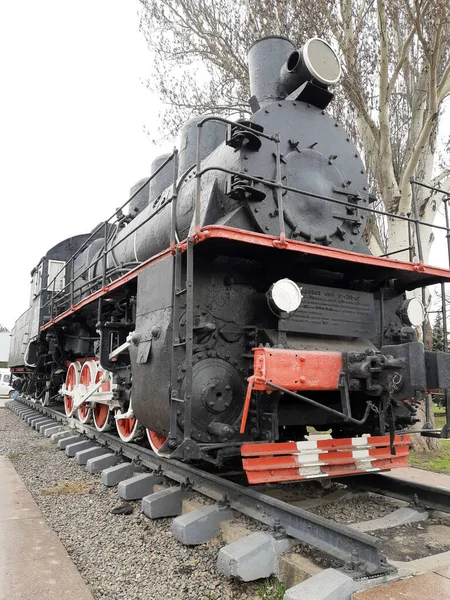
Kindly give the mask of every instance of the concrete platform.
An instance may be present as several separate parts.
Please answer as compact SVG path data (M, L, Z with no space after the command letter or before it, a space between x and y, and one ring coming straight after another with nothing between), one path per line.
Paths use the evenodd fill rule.
M93 600L93 596L58 538L47 525L39 508L28 491L9 460L0 455L1 492L0 497L0 600L75 600Z
M436 486L449 490L450 490L450 475L425 470L411 467L407 467L403 468L397 468L390 472L384 473L381 476L396 479L401 479L413 483L421 483L425 485Z

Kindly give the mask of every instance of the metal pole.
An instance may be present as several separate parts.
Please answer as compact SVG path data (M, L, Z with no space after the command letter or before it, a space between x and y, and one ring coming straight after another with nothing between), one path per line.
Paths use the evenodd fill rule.
M172 195L171 218L171 226L170 241L170 245L173 249L176 242L176 214L178 191L177 185L178 173L178 166L179 162L178 157L178 150L174 147L173 154L174 159L173 166L173 180Z
M72 257L71 260L71 272L70 277L71 275L70 290L70 306L72 307L74 304L74 257Z
M191 425L192 403L192 384L193 370L192 366L193 352L193 319L194 297L194 268L193 263L194 243L193 239L189 239L187 249L187 264L186 293L186 377L184 409L184 439L190 439L192 429Z
M409 253L409 261L413 263L413 245L411 227L411 222L412 221L408 220L408 233ZM408 219L412 218L411 217L411 215L410 211L407 215Z
M445 288L445 284L441 282L441 294L442 314L443 332L444 336L443 343L443 349L445 353L447 350L447 324L446 305Z
M200 230L200 218L201 196L201 154L200 150L201 138L202 127L203 123L201 122L197 124L198 130L197 128L196 170L197 185L196 190L195 217L195 233L198 234Z
M445 283L441 283L441 295L442 307L443 329L443 348L444 352L447 352L448 346L448 341L446 305ZM442 437L449 438L450 436L450 399L449 390L445 388L444 393L444 402L445 406L446 416L444 427L442 433ZM448 223L448 213L446 209L446 220ZM447 241L449 244L449 239L447 234ZM450 257L450 250L449 252L449 259Z
M281 163L280 134L276 133L275 139L276 145L276 185L277 183L276 191L276 195L278 208L279 220L280 240L283 244L286 238L285 229L284 213L283 200L283 193L280 187L278 187L282 184L281 175Z
M445 217L446 227L447 231L446 232L447 245L448 255L448 264L450 269L450 223L448 207L448 202L450 199L449 195L443 198Z
M107 260L107 242L108 226L108 222L105 222L104 227L104 242L103 251L102 272L102 287L105 288L106 286L106 282Z
M417 246L419 261L423 264L423 253L421 239L419 221L417 209L416 197L415 188L414 186L415 182L413 177L410 178L411 192L411 197L412 209L414 218L416 238L417 242Z

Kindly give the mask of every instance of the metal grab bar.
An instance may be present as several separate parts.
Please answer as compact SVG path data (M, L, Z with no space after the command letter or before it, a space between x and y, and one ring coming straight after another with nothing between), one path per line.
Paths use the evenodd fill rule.
M106 221L97 226L87 239L70 258L69 261L73 266L75 258L85 249L94 238L103 226L105 229L105 242L107 238L107 224L135 198L160 172L174 157L175 150L155 171L151 176L147 178L141 186L118 208L114 212ZM67 262L57 273L47 285L47 291L54 284L57 278L67 267ZM73 276L73 268L71 274L71 281L65 285L61 291L64 291L85 273L85 270L75 278ZM50 300L44 304L41 308L42 309L52 302ZM111 251L119 244L117 244L111 248L107 249L106 253ZM135 231L141 227L147 221L143 221Z

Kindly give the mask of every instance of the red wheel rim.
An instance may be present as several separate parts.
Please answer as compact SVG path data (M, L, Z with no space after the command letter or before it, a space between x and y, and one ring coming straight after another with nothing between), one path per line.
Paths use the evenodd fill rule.
M109 405L100 403L95 403L93 407L93 411L94 423L98 430L102 430L103 427L107 425L109 419L110 413ZM105 392L110 392L110 380L103 382L100 388L100 391ZM97 371L95 379L95 383L100 382L103 372L97 362Z
M109 408L107 404L96 403L93 409L94 417L96 425L100 428L104 426L108 418L109 412Z
M133 431L136 424L136 418L127 418L125 419L120 419L116 420L116 424L117 428L122 436L126 438L132 435Z
M157 451L162 447L166 440L166 436L161 435L149 429L147 429L147 435L150 443L153 448Z
M71 362L67 373L65 386L67 391L73 391L76 385L77 376L75 364ZM67 415L70 416L73 411L73 398L69 395L66 394L64 397L65 410Z
M82 370L81 370L79 383L84 385L88 389L92 381L90 365L87 361L83 366ZM89 410L89 406L85 405L81 405L78 409L79 415L81 420L85 420L88 416Z

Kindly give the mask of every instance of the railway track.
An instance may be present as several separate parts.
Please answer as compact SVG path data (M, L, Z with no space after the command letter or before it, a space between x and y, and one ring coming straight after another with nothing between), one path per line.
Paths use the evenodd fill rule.
M169 460L155 454L150 449L131 443L125 443L111 433L99 433L95 428L74 419L70 419L56 409L42 406L26 399L7 403L8 408L19 414L24 411L30 415L42 415L53 421L61 423L77 431L88 439L131 462L137 467L148 469L159 477L178 485L183 489L189 488L217 502L222 507L226 507L245 515L271 528L277 537L286 536L302 542L343 563L347 572L355 579L380 576L393 571L382 552L379 539L305 510L219 475L173 460ZM428 507L450 512L450 493L444 489L410 485L401 489L399 484L383 487L385 480L371 476L362 476L350 480L346 479L345 483L358 488L410 501L418 500ZM368 478L367 484L363 478Z

